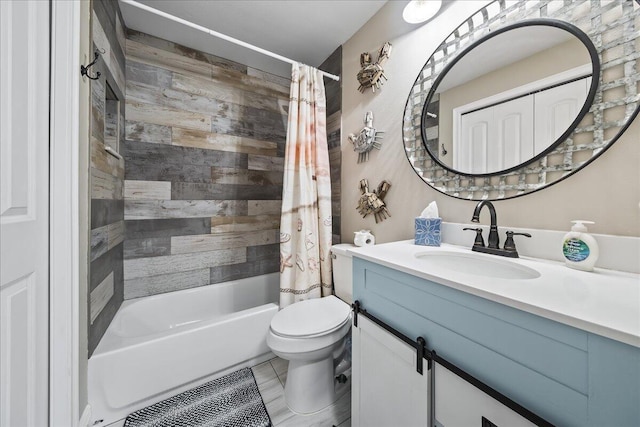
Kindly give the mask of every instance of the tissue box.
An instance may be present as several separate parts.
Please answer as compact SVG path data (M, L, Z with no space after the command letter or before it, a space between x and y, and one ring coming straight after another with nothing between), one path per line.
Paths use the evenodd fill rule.
M442 218L427 218L417 217L415 220L415 245L434 246L440 246L441 242L441 226Z

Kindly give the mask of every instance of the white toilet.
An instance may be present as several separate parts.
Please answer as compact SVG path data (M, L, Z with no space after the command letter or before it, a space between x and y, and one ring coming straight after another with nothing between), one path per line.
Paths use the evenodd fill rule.
M351 327L352 277L352 260L346 249L355 247L349 244L342 244L331 247L335 294L327 297L302 301L284 308L273 317L267 339L267 343L275 355L289 361L285 390L285 400L291 410L300 414L308 414L324 409L336 400L335 385L335 376L341 373L336 368L344 354L345 342ZM340 364L340 369L346 364Z

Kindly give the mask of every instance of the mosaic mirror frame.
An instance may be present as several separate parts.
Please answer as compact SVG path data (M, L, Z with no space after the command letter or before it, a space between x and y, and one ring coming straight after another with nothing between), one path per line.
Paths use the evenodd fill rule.
M514 198L534 192L561 181L591 163L622 135L640 111L640 4L638 0L569 1L537 0L517 1L495 0L475 13L454 30L438 47L421 70L411 90L405 107L402 130L405 153L413 169L423 181L435 189L449 196L467 200L498 200ZM429 153L426 145L439 134L437 126L423 128L421 118L427 98L435 81L448 64L475 42L490 32L526 19L551 18L571 23L588 35L597 51L601 67L597 89L588 113L568 136L546 155L517 169L485 176L469 176L456 173L441 166Z

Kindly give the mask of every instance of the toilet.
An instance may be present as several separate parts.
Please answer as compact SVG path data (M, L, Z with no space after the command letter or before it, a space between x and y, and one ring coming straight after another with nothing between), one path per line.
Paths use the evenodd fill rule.
M345 342L351 327L352 280L352 259L347 249L355 247L349 244L339 244L331 248L335 295L320 298L301 301L284 308L273 317L267 337L267 343L273 353L281 358L289 361L285 390L285 400L291 410L300 414L310 414L321 410L332 404L336 400L335 385L335 377L350 366L350 363L341 363L345 353Z

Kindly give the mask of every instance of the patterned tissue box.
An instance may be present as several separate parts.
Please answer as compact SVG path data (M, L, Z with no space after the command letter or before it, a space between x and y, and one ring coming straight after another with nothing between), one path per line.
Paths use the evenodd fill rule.
M415 220L415 245L432 246L440 246L441 242L441 218L425 218L417 217Z

